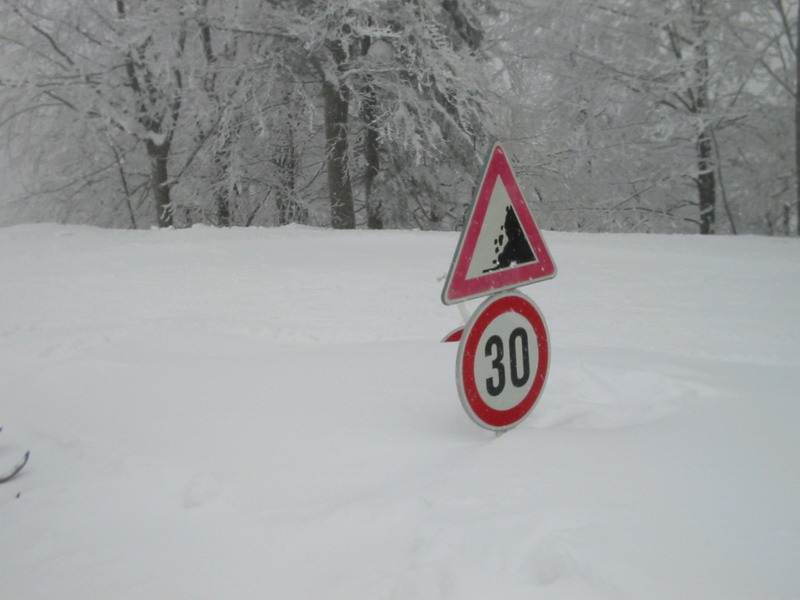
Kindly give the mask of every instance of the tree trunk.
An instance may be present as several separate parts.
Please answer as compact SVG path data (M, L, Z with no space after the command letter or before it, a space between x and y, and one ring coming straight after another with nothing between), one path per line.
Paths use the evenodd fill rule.
M279 171L279 186L276 197L276 206L278 213L278 225L286 225L292 223L305 223L307 219L307 211L301 207L296 198L296 191L298 162L292 126L290 123L287 128L286 145L279 149L273 161Z
M715 204L716 196L715 173L711 163L712 153L712 139L706 127L698 137L697 146L697 154L699 175L697 181L698 195L699 199L700 229L700 234L713 234L715 230Z
M800 2L798 5L798 17L795 41L796 82L795 97L795 140L796 146L795 150L796 188L797 199L796 210L796 233L800 238Z
M146 147L151 163L151 183L155 204L158 226L162 228L173 226L173 208L170 197L170 190L168 172L168 159L170 148L170 141L161 144L157 144L151 140L147 140Z
M228 195L220 191L216 192L216 202L217 224L218 227L231 227L231 222L230 199Z
M215 153L213 162L216 167L216 181L214 181L215 195L216 225L219 227L230 227L232 224L232 207L234 202L236 191L230 184L229 178L231 159L231 151L232 137L230 133L226 133L223 137L221 147Z
M362 111L362 115L366 125L364 141L364 156L366 161L365 178L365 200L367 215L367 228L372 229L383 229L383 223L380 203L373 198L372 190L374 181L380 170L380 158L378 148L378 132L375 126L377 101L374 91L370 89L366 93Z
M694 111L702 127L697 139L696 148L698 171L697 185L699 202L700 234L713 234L715 229L715 205L716 197L715 170L713 166L713 138L711 129L712 125L707 122L709 103L708 81L710 73L708 45L706 39L709 21L705 11L706 6L705 0L698 0L692 7L696 39L695 48L696 55L694 68L696 80L694 88Z
M349 150L347 132L347 123L349 104L338 85L326 80L323 85L325 132L326 139L327 169L331 210L331 223L333 228L340 229L355 229L355 218L351 179L348 164Z

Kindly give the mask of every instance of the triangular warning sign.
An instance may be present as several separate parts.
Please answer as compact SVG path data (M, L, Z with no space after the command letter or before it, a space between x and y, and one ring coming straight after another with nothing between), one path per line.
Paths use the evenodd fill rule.
M504 151L497 143L493 148L486 165L480 188L472 205L466 225L462 232L442 294L444 304L452 304L553 277L556 273L556 268L520 189Z

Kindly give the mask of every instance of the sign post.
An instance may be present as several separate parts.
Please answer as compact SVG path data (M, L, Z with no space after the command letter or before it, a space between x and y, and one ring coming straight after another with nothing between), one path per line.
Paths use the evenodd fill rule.
M550 350L548 333L542 314L533 302L521 293L512 290L519 286L555 277L556 267L519 187L504 150L496 143L486 163L481 183L461 235L441 296L442 302L448 306L474 298L494 294L477 309L464 327L453 330L442 341L459 343L456 370L457 386L462 405L472 420L480 426L500 433L516 426L529 414L542 393L549 366Z

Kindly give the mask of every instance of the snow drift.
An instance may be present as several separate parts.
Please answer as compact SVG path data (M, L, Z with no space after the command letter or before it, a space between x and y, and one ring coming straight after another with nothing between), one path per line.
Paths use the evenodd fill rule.
M476 427L459 406L454 377L456 345L437 341L462 321L458 309L439 304L442 281L457 241L456 233L336 231L298 227L232 230L130 231L39 225L0 229L0 471L31 449L31 461L17 478L0 486L0 568L4 597L16 600L354 598L731 599L800 598L800 450L798 394L800 387L800 243L792 238L545 234L560 273L557 279L522 288L538 303L548 321L553 353L545 394L524 424L499 437Z

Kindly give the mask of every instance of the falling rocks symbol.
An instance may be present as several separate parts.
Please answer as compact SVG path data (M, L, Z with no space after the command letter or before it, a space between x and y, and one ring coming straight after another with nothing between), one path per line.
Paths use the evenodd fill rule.
M537 261L535 255L524 233L512 206L507 205L504 223L501 227L501 232L494 240L496 257L493 261L494 266L483 270L483 274L507 268L511 266Z

